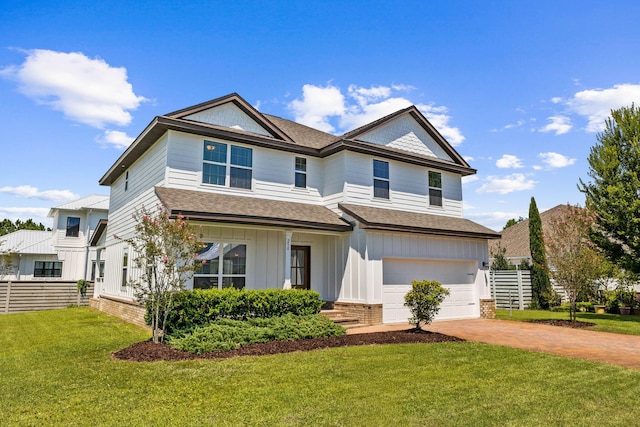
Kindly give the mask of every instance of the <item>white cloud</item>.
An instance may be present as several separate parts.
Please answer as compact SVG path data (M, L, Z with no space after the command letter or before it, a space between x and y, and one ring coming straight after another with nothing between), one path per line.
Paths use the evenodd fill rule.
M302 99L297 99L288 104L293 113L295 121L329 133L349 131L414 104L409 100L396 94L412 90L411 86L397 84L389 86L374 86L367 88L352 85L348 87L346 95L337 87L330 84L324 87L307 84L303 86ZM424 104L417 104L416 106L452 146L460 144L465 138L459 129L450 125L451 118L447 113L447 107Z
M48 208L24 207L0 207L0 217L9 219L13 221L19 219L24 221L30 218L37 223L42 223L46 226L51 227L52 219L47 216L50 209Z
M468 175L470 176L466 176L462 177L462 185L470 184L470 183L478 181L480 179L476 176L478 175Z
M633 103L640 104L640 84L621 84L605 89L591 89L578 92L567 102L568 106L576 113L587 118L588 122L586 129L589 132L598 132L603 130L605 126L605 121L610 115L612 109L617 109L624 106L629 106Z
M27 56L23 64L0 69L0 76L18 82L20 92L39 103L49 106L64 113L69 119L101 129L107 124L128 125L132 119L129 110L135 110L146 98L134 94L131 84L127 80L127 70L122 67L112 67L103 60L98 58L92 59L79 52L68 53L39 49L26 51Z
M537 156L542 159L543 163L549 168L553 169L566 167L572 165L576 162L576 158L570 158L561 154L553 152L548 152L544 153L541 153Z
M6 193L14 196L26 198L32 198L57 202L64 202L78 199L80 196L68 190L52 190L40 191L38 188L27 185L12 187L7 186L0 188L0 193Z
M551 102L555 104L561 103L562 102L562 98L558 97L553 97L552 99L551 97Z
M529 179L523 174L516 173L502 177L496 176L488 176L485 181L485 182L476 192L481 194L486 193L491 193L506 194L518 191L530 190L534 188L537 182Z
M568 133L572 128L572 126L570 118L565 116L552 116L546 119L551 122L544 127L540 129L540 132L555 132L555 135L560 135Z
M121 131L107 130L102 137L98 138L98 142L103 144L109 146L120 149L126 149L133 142L134 138Z
M303 86L303 96L302 100L295 99L289 104L289 108L293 111L295 121L302 124L327 132L334 132L335 129L329 121L330 117L337 116L341 116L345 114L345 99L339 88L329 85L322 87L307 84Z
M496 161L496 166L499 168L513 168L515 169L524 167L521 161L517 156L508 154L504 154L501 158Z

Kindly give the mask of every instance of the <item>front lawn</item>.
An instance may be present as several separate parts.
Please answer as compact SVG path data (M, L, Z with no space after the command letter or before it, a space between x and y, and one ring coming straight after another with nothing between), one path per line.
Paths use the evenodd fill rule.
M477 343L407 344L340 348L269 356L200 361L137 363L112 360L109 352L148 338L148 332L87 308L61 310L0 316L0 419L3 426L26 425L136 425L224 426L247 425L301 425L440 426L539 425L552 426L600 424L610 426L634 425L637 418L634 411L640 389L640 371L591 362Z
M587 312L577 312L577 320L594 323L597 325L586 329L604 332L608 332L632 335L640 335L640 316L632 315L627 315L623 316L616 314L598 314ZM558 319L569 320L569 312L556 312L540 310L513 310L511 316L509 310L504 309L496 310L496 318L504 320L515 320L520 321Z

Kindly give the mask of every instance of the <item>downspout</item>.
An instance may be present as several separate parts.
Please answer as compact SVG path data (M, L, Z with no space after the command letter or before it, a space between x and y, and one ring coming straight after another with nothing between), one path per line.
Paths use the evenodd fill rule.
M88 265L89 258L90 242L90 221L91 217L92 209L88 209L87 221L86 234L85 257L84 270L83 279L87 281Z

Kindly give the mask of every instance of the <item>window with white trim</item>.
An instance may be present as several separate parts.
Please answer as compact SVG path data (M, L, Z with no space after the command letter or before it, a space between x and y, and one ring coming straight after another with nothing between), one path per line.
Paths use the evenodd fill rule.
M443 207L442 190L442 174L439 172L429 171L428 175L429 195L429 205L434 206Z
M389 199L389 163L384 161L377 160L373 159L373 194L374 198L378 198Z
M300 188L306 188L307 184L307 158L295 157L295 187Z
M213 141L204 141L202 183L224 186L235 188L251 189L252 181L252 149Z
M63 263L59 261L35 261L34 268L34 277L62 277L62 267Z
M202 265L194 275L194 289L203 289L216 288L221 289L231 287L241 289L245 287L246 281L246 244L240 244L217 242L207 243L205 248L200 251L196 257L196 262Z
M123 254L122 274L121 277L121 282L120 287L122 292L126 291L128 275L128 269L129 255L128 250L126 247Z

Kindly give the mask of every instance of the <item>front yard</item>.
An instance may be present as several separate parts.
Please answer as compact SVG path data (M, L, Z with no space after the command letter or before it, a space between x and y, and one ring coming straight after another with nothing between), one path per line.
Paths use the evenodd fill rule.
M640 372L608 365L476 343L414 344L350 347L269 356L203 361L138 363L112 360L110 352L148 338L148 332L84 307L43 312L0 316L0 417L3 425L182 425L324 425L432 425L436 426L485 425L633 425L636 421L634 409L640 389Z

